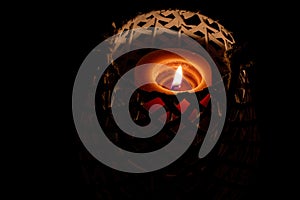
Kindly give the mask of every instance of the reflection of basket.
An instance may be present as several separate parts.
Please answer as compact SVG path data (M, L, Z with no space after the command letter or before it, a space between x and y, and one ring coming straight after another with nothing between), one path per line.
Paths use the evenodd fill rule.
M235 42L231 34L219 23L201 14L179 10L167 10L163 11L155 11L138 16L130 21L117 31L120 33L133 28L161 27L168 28L178 31L179 38L181 32L197 40L208 52L217 64L222 76L228 96L228 105L226 122L220 140L211 153L205 158L201 160L196 158L209 121L209 96L208 91L204 90L197 94L203 112L201 116L200 127L193 146L178 160L171 165L159 171L145 174L129 174L115 171L100 164L84 151L80 151L84 176L95 195L95 199L158 199L162 197L178 199L189 199L197 195L203 199L238 199L243 198L244 190L250 182L257 163L259 152L259 135L257 128L253 94L253 83L252 79L253 65L249 62L239 62L237 54L228 54L234 48ZM167 96L159 96L155 93L144 93L138 90L133 94L131 108L132 114L137 123L141 124L147 120L147 105L153 101L161 101L166 105L167 111L171 112L168 119L165 135L160 135L144 143L137 139L121 134L119 129L114 123L110 108L111 104L110 98L115 84L118 80L129 68L123 66L133 66L146 52L136 51L128 54L115 61L106 71L100 80L96 96L96 103L97 111L101 116L100 124L108 136L112 141L125 149L138 152L155 150L172 138L172 134L176 134L176 121L180 115L176 107L179 103ZM114 106L122 105L122 101L114 100ZM139 36L122 36L129 39L123 42L130 42L130 38ZM156 144L154 149L149 148L149 144ZM186 110L192 114L192 110ZM133 150L132 145L136 145Z

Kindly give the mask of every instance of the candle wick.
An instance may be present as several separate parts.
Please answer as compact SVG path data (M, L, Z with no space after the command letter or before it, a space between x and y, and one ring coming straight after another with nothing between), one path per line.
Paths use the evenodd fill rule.
M175 91L180 89L181 85L175 85L171 87L172 88L170 89Z

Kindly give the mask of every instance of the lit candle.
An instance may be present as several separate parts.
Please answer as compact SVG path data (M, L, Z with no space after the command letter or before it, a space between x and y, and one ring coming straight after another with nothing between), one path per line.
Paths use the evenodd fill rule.
M196 94L202 107L207 107L211 96L208 94L206 89L210 86L212 81L211 74L211 68L208 62L201 55L185 50L177 49L173 51L159 50L153 51L143 56L137 63L134 77L136 85L140 85L139 90L144 95L139 95L143 97L141 101L144 108L152 113L155 113L157 109L148 110L152 105L159 104L167 108L167 119L170 121L177 118L179 112L182 114L189 110L190 104L189 99L190 95ZM193 114L195 108L193 108L188 115L190 120L193 121L199 116ZM175 95L179 95L181 99L177 101ZM180 52L180 56L175 53L173 52ZM147 82L148 84L143 85L142 82ZM139 65L143 66L138 71ZM169 102L172 104L170 108ZM172 107L173 104L176 107Z
M211 75L210 66L206 60L201 56L185 50L180 50L176 49L176 51L179 51L181 56L176 54L171 51L163 50L157 50L147 54L140 59L136 66L137 68L141 65L146 64L152 64L144 68L142 72L138 70L135 75L135 81L138 85L145 80L149 80L150 84L145 85L141 87L142 90L150 92L156 91L157 92L169 95L173 95L179 93L187 92L188 93L194 93L202 90L206 88L211 85Z

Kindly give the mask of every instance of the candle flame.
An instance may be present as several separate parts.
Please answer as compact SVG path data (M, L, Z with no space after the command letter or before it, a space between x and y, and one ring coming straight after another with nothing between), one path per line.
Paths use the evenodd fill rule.
M175 73L175 74L171 87L171 89L178 88L180 88L182 81L183 74L182 70L182 66L180 65L177 69Z

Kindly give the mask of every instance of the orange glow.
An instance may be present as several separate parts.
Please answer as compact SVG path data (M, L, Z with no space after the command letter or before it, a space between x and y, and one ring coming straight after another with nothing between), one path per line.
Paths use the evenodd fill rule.
M164 50L157 50L149 53L142 57L137 64L137 68L139 65L151 63L148 67L143 69L143 72L139 71L139 73L135 74L135 82L138 84L144 80L148 80L149 84L142 86L141 89L150 92L155 91L171 95L184 92L192 93L197 92L211 85L212 78L209 63L202 56L186 50L182 50L176 49L181 55L176 54L172 52Z

